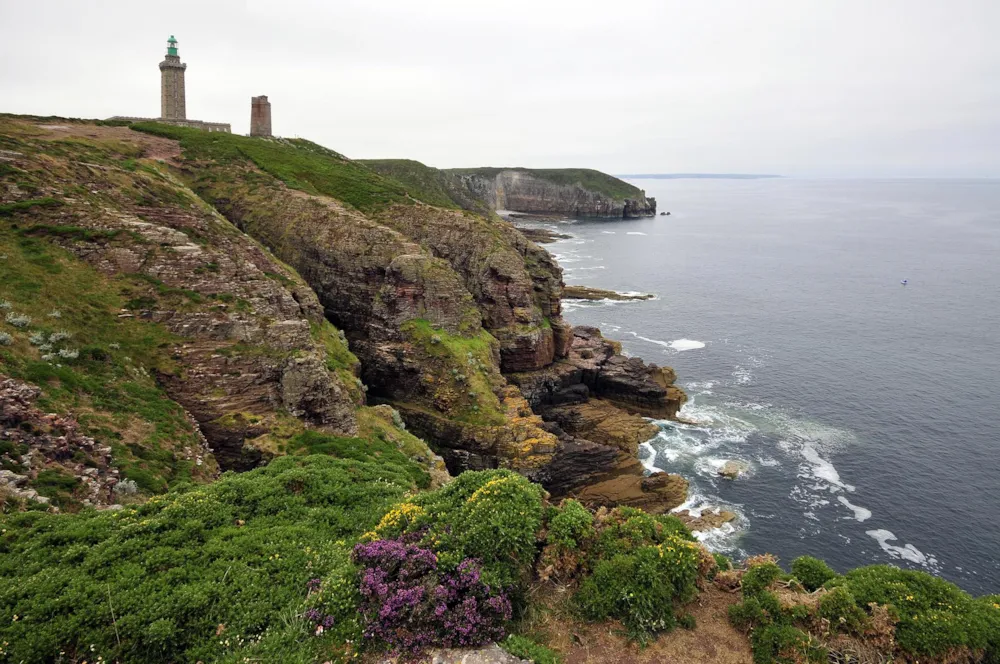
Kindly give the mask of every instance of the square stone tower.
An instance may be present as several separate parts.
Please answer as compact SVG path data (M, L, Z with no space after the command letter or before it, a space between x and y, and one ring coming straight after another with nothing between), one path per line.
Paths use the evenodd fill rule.
M250 136L262 136L269 137L272 135L271 122L271 106L266 95L251 98L252 106L251 111Z
M184 79L186 66L179 58L176 39L171 35L168 41L167 53L164 60L158 65L161 72L161 118L175 120L186 120L185 83Z

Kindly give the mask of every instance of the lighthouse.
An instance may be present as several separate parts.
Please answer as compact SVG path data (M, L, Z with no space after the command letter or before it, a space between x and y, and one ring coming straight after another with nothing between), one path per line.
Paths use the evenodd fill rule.
M179 57L176 38L172 34L167 43L167 52L165 58L159 65L161 73L161 119L174 120L186 120L185 85L185 76L186 64L182 63Z

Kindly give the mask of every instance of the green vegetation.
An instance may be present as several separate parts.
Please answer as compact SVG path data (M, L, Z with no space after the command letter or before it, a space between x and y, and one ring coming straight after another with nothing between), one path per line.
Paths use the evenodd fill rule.
M390 511L369 535L368 539L389 539L408 533L421 535L419 542L430 547L437 554L439 566L446 570L456 569L465 558L474 558L481 562L484 578L489 583L503 587L521 586L528 581L533 566L536 548L536 535L542 524L542 489L515 472L500 470L483 472L466 472L435 492L421 494Z
M821 587L828 581L836 577L836 572L823 561L810 556L802 556L793 560L791 567L792 574L802 583L805 588L811 592L816 590Z
M640 189L613 176L591 169L568 168L564 169L540 169L489 167L471 168L449 169L444 172L459 175L475 175L488 178L492 178L503 171L516 171L528 174L557 185L568 186L578 185L590 191L596 192L615 200L640 197L643 193Z
M363 531L374 526L389 505L413 487L410 463L384 457L345 460L322 456L278 458L267 467L240 475L228 474L214 484L157 498L119 511L87 511L74 515L31 512L0 517L0 643L4 643L6 660L30 663L54 661L61 651L72 661L136 661L149 662L242 661L243 656L272 661L316 661L319 652L360 636L351 592L337 581L354 578L348 548ZM337 610L336 627L317 639L301 615L307 600L307 580L325 579L327 611ZM347 591L346 601L336 602L337 593Z
M993 596L973 598L953 584L926 573L883 565L855 568L831 583L848 590L859 608L868 610L871 603L889 606L898 621L895 634L899 647L913 658L942 656L946 652L964 649L985 651L988 662L1000 662L1000 598Z
M393 179L401 183L415 198L432 205L448 208L458 208L462 206L454 200L447 184L447 172L427 166L417 161L405 159L383 159L381 160L358 160L359 163L382 175Z
M181 453L182 448L200 449L201 444L179 404L169 399L153 378L150 372L173 372L169 351L175 339L159 325L118 317L128 301L134 283L126 277L106 278L64 250L30 232L20 232L8 226L0 228L0 300L6 301L12 312L29 321L23 328L0 322L12 343L0 347L0 362L4 374L40 386L43 392L37 406L47 412L77 412L83 433L110 444L123 476L136 481L145 493L159 493L171 485L203 479L215 471L212 463L201 467ZM51 493L62 507L73 507L72 487L66 484ZM30 231L39 226L24 226L19 231Z
M410 203L411 199L402 185L379 175L371 170L315 143L300 139L265 139L225 133L209 133L201 130L154 123L138 123L131 125L132 129L179 141L186 158L192 162L211 161L223 164L248 160L265 172L281 180L290 187L310 193L330 196L364 211L373 211L395 203Z
M597 536L590 548L583 570L590 570L590 574L583 577L574 600L581 614L589 620L620 619L625 626L630 638L645 643L657 633L674 628L683 615L679 608L696 596L698 576L707 572L701 551L688 529L674 516L652 516L636 509L618 507L599 524Z
M514 656L531 661L535 664L562 664L563 659L559 654L545 646L523 636L511 634L499 644L503 649Z
M35 207L57 207L63 204L61 201L50 197L40 199L20 201L0 204L0 217L6 217L13 216L15 213L29 210Z
M771 664L777 662L826 661L826 648L837 653L842 644L827 639L837 635L858 639L886 662L898 657L905 661L944 662L966 661L991 663L1000 661L1000 599L994 596L973 598L952 584L927 573L880 565L857 568L842 576L834 574L824 562L808 557L799 558L793 564L796 575L806 588L818 589L819 601L796 601L794 579L784 576L771 557L752 559L742 577L743 602L730 607L729 616L733 625L749 633L756 664ZM779 600L775 593L783 584L790 591Z
M293 437L289 442L289 451L295 454L313 455L318 454L330 455L337 458L364 461L372 459L379 460L405 469L411 482L419 488L427 488L430 483L430 477L427 471L411 461L409 457L398 449L395 443L378 438L357 438L339 437L308 430Z
M584 544L593 539L596 532L593 525L594 519L592 513L576 500L568 499L563 502L550 519L547 537L547 544L559 547L563 549L580 549Z
M480 330L476 336L459 336L435 327L427 319L414 319L402 324L401 331L417 346L428 361L427 369L435 369L442 377L447 389L455 395L450 416L454 419L471 424L495 426L504 424L506 420L494 391L494 383L498 378L494 365L493 354L497 341L485 330Z

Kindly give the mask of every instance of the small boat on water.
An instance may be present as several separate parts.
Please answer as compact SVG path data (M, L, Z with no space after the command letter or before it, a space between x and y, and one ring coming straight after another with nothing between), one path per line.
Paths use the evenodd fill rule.
M900 283L905 286L906 284L907 286L908 281L907 279L902 279Z

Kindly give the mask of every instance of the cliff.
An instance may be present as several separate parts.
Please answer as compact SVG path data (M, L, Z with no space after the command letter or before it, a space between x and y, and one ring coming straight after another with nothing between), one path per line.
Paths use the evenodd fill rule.
M562 272L549 255L495 215L424 202L409 186L310 142L250 138L151 124L125 128L77 121L0 116L0 659L23 662L73 661L377 661L388 652L416 661L432 647L461 649L436 655L444 661L512 661L495 647L470 653L467 649L498 641L518 658L557 662L554 652L516 633L531 634L576 661L802 661L826 658L846 661L861 651L880 661L990 662L1000 657L1000 607L995 596L975 599L928 575L878 565L838 575L817 560L797 559L789 577L767 556L752 557L743 570L702 548L684 522L665 513L685 500L688 483L676 474L645 474L635 449L657 429L647 418L675 418L686 398L670 369L630 358L595 328L571 327L561 317ZM641 650L622 636L646 644L678 624L688 628Z
M162 344L151 379L194 425L223 469L246 470L295 448L296 436L311 428L345 436L358 433L358 409L368 401L394 406L410 430L429 441L451 470L512 467L559 493L582 491L583 485L614 481L588 499L596 504L647 504L660 511L683 502L686 484L674 475L648 482L631 446L616 440L610 429L648 430L640 416L673 417L684 398L659 369L624 357L595 330L573 330L561 317L562 272L548 254L494 214L423 203L407 186L311 142L244 138L152 124L123 128L73 123L55 126L10 119L4 126L17 157L8 160L7 194L21 233L42 238L106 278L128 280L118 318L156 326L172 339ZM587 418L567 419L546 395L554 390L560 404L583 405ZM416 193L430 199L425 181ZM26 361L38 360L26 343Z
M632 218L656 215L656 200L645 196L644 191L612 176L591 169L536 169L514 168L436 169L411 160L361 160L362 164L379 173L403 183L412 194L420 200L433 205L459 208L482 213L498 210L550 215L607 218Z
M489 204L494 209L525 213L603 218L634 218L656 215L656 200L645 196L645 192L616 178L597 171L581 169L479 168L475 169L453 169L448 172L459 177L466 189Z

